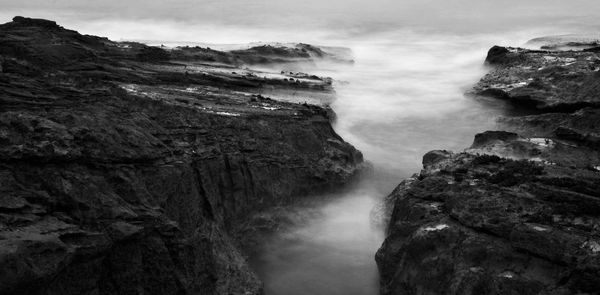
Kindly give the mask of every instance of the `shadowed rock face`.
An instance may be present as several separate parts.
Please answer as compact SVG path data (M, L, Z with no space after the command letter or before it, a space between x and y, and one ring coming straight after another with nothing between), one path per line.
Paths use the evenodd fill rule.
M381 294L596 294L600 288L600 149L598 142L600 118L597 106L599 96L597 53L576 51L547 52L495 47L490 50L487 61L493 68L475 87L474 93L509 99L517 105L534 108L538 114L520 117L499 118L503 131L489 131L476 135L473 145L462 153L435 151L425 154L421 173L401 183L387 199L392 205L386 239L376 256L381 275Z
M404 187L393 194L395 205L388 228L388 237L376 256L382 277L382 294L568 294L580 292L595 293L599 287L600 237L598 233L600 202L600 174L596 171L541 164L524 160L518 161L488 155L456 154L448 153L447 158L428 164L418 178L408 187Z
M285 88L301 87L296 83L285 86L280 80L236 75L217 67L173 60L171 52L135 43L116 43L104 38L80 35L48 21L16 17L14 21L0 26L0 266L0 294L257 294L261 292L261 284L247 265L230 232L254 213L281 204L289 204L302 197L333 189L348 182L362 166L362 155L338 136L331 127L327 109L316 106L279 102L260 95L260 89L272 85ZM313 80L303 85L325 85L321 80Z

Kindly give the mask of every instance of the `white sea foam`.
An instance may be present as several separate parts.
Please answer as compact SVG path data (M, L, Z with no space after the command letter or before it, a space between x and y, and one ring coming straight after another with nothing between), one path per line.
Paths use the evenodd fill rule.
M431 226L423 228L423 231L429 232L440 231L450 227L446 224L437 224L439 225Z

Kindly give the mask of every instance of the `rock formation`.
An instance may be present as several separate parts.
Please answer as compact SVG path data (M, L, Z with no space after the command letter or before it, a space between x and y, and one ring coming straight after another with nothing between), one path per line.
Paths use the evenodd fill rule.
M328 93L332 91L325 79L303 79L297 83L287 83L283 77L267 78L231 65L213 65L190 57L179 59L182 49L169 50L129 42L121 43L64 29L52 21L16 17L0 28L0 294L260 294L261 284L250 269L230 233L253 213L283 204L289 204L301 197L333 189L348 182L362 167L362 155L335 133L330 124L330 110L318 106L277 101L262 95L264 89L303 89Z
M499 121L504 131L490 131L476 135L473 145L463 152L433 151L425 155L421 173L401 183L388 199L393 205L386 239L376 256L381 275L381 294L598 294L600 287L600 111L600 55L594 51L539 51L516 48L493 47L490 51L486 62L491 66L490 72L474 88L471 94L491 96L507 100L519 107L530 110L531 115L519 117L503 117Z

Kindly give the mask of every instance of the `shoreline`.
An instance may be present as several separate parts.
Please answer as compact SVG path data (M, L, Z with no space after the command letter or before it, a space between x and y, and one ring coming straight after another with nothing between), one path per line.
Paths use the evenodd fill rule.
M332 127L337 117L328 105L336 98L332 79L306 73L303 66L325 62L353 63L352 58L308 44L263 44L229 52L200 47L154 47L134 42L117 42L64 29L52 21L16 17L12 23L0 25L0 135L2 198L0 205L0 258L7 270L0 273L0 292L117 294L143 291L152 294L263 294L263 285L249 266L243 249L274 229L308 219L292 207L332 191L352 190L355 180L370 169L361 152L342 139ZM402 182L387 198L389 207L372 211L388 224L387 238L375 256L381 273L381 294L491 294L507 292L533 294L593 293L600 288L600 187L600 55L597 44L551 43L550 49L578 47L579 51L535 50L494 46L485 59L491 69L468 94L506 101L525 116L506 116L498 119L501 129L476 134L472 146L462 152L432 151L423 156L423 171Z
M518 106L534 109L537 114L500 118L501 131L488 131L476 135L472 146L462 152L432 151L423 156L423 170L413 178L403 181L387 199L391 215L386 239L376 256L381 276L381 294L429 294L433 293L456 294L501 294L513 292L521 294L554 294L593 293L600 289L598 262L600 250L599 243L600 169L600 157L597 132L600 128L600 113L597 108L600 97L600 76L597 49L593 45L581 51L541 51L494 46L489 52L486 61L493 68L474 88L472 93L506 100Z
M300 44L290 47L259 46L232 53L197 47L184 47L171 50L130 42L114 42L104 38L80 34L47 20L15 17L14 21L0 26L0 91L3 108L0 113L2 163L0 170L3 197L0 203L0 293L125 294L140 292L151 294L262 294L262 285L248 265L232 234L239 225L256 213L312 195L344 188L366 167L361 153L339 136L332 127L333 113L326 105L333 96L331 79L288 70L269 74L249 69L254 66L306 63L337 58L315 46ZM268 97L267 93L298 92L295 102L279 101ZM319 106L301 101L303 93L314 93L322 99Z

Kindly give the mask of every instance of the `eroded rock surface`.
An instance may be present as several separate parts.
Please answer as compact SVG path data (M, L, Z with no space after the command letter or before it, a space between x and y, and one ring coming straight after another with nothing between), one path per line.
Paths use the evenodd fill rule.
M425 155L421 173L399 185L387 199L393 204L386 239L376 256L381 275L381 294L598 294L600 287L600 147L598 143L600 120L598 105L600 94L599 55L590 51L535 51L513 48L494 47L490 50L487 61L493 69L475 86L474 93L507 99L519 106L533 109L531 116L499 118L502 131L489 131L476 135L472 146L463 152L433 151Z
M264 88L303 89L328 93L332 87L322 79L306 79L291 83L280 76L269 77L234 73L238 68L211 65L194 59L174 60L173 52L136 43L120 43L67 30L50 21L18 17L0 28L0 294L260 294L262 287L229 234L243 221L257 211L292 202L297 198L333 189L348 182L362 167L362 155L335 133L330 124L330 110L318 106L277 101L261 95Z
M597 171L538 163L525 160L512 160L484 154L460 153L447 153L447 157L426 165L418 180L394 192L395 205L388 228L389 235L377 256L383 281L382 294L551 294L594 293L600 288L599 274L600 244L600 186L600 175Z
M486 61L494 69L479 81L472 93L482 95L491 96L511 101L524 107L529 107L539 109L545 112L571 112L584 107L598 107L600 103L598 95L600 91L600 57L597 52L587 51L539 51L516 48L505 48L496 46L489 51Z

